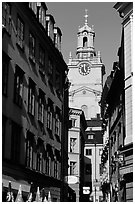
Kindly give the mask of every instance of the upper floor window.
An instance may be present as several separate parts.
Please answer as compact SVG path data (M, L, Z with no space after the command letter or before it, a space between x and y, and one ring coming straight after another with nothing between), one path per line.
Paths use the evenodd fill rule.
M51 100L48 100L47 113L47 128L52 131L53 125L53 105Z
M9 3L3 2L2 3L2 23L5 27L7 32L10 34L11 34L11 5Z
M87 137L89 139L94 139L94 135L92 134L88 134Z
M73 127L77 126L76 125L76 119L75 118L71 118L72 126Z
M28 131L27 133L26 146L26 166L30 168L33 168L34 166L34 158L35 146L34 135L32 133Z
M74 152L75 151L76 139L77 138L70 138L70 152Z
M86 149L86 155L92 155L92 149Z
M61 120L60 111L57 107L55 117L55 134L58 136L60 137L56 139L60 140L61 136Z
M49 58L48 63L48 72L51 77L52 77L54 64L53 65L53 61ZM52 78L51 79L52 81Z
M39 89L38 103L38 120L43 123L44 119L44 108L45 98L44 93L40 90Z
M16 67L14 81L14 102L21 107L22 106L23 92L23 79L24 73L17 65Z
M36 16L37 14L37 2L29 2L29 8L31 8L35 14Z
M11 158L13 162L18 163L19 163L20 155L20 151L21 135L21 127L17 124L14 122L12 122L12 132L11 147Z
M83 40L83 48L87 48L87 37L84 37Z
M8 78L9 64L9 60L10 60L8 56L6 54L2 53L2 91L3 95L7 96L8 84Z
M40 5L39 12L39 21L45 29L46 26L46 22L45 11L43 7L41 6Z
M76 162L70 161L70 175L75 175Z
M35 62L35 38L34 37L30 32L29 37L29 56L32 61Z
M17 43L23 50L24 46L24 24L21 18L18 16L17 21Z
M35 111L35 83L30 79L29 78L29 82L28 97L28 112L32 114L34 117Z

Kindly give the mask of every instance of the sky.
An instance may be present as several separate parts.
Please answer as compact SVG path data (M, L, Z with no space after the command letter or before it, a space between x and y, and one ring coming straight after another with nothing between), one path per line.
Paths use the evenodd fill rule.
M78 27L84 25L84 21L85 9L89 10L88 11L88 24L90 27L94 24L95 36L95 51L100 51L101 53L102 62L104 63L106 71L104 78L105 83L106 78L111 72L113 66L113 62L119 60L117 55L119 46L120 48L121 34L122 26L121 24L122 20L117 12L113 7L116 2L81 2L46 2L47 8L48 8L47 12L54 16L55 21L55 25L61 29L62 33L62 51L63 57L66 63L68 63L69 56L70 50L74 59L76 56L77 41L77 37Z

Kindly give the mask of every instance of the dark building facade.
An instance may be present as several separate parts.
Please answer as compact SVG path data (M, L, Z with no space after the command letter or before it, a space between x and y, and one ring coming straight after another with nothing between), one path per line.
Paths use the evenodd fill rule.
M60 29L55 26L55 21L52 15L47 14L47 8L45 3L35 2L18 3L2 2L2 27L3 31L2 48L2 172L3 194L3 202L5 199L9 179L12 184L13 193L15 197L20 184L22 185L23 199L26 200L30 187L32 181L36 192L37 187L44 190L46 197L49 190L53 201L67 201L68 186L64 182L64 178L67 174L68 166L68 93L67 66L64 61L61 52L61 38L62 34Z

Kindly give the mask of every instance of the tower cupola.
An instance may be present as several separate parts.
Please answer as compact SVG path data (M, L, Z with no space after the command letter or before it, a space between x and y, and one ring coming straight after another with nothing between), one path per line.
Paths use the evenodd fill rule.
M78 39L77 44L77 50L76 54L77 58L82 59L90 58L94 56L95 55L94 40L95 34L93 24L92 27L89 27L88 24L88 16L87 9L85 9L85 16L84 14L85 20L84 25L83 27L79 27L77 35Z

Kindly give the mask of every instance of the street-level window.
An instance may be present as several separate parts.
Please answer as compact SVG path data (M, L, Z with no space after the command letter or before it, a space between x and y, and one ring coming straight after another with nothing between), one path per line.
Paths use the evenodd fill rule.
M92 149L86 149L86 155L92 155Z
M7 96L8 88L8 79L9 65L9 58L6 54L2 53L2 91L3 95Z
M5 155L5 147L6 133L6 128L7 120L7 116L6 118L3 114L2 117L2 156L4 159Z
M20 155L20 151L21 135L21 129L20 125L19 125L16 123L12 121L12 133L11 148L11 160L16 163L19 163Z
M22 19L18 16L17 21L17 43L23 50L24 46L24 24Z
M74 175L75 173L76 162L70 161L70 175Z
M14 79L14 101L17 105L21 107L22 106L23 92L23 79L24 73L17 65L16 67Z
M29 83L28 98L28 112L32 115L34 116L35 112L35 83L30 79L29 78Z

